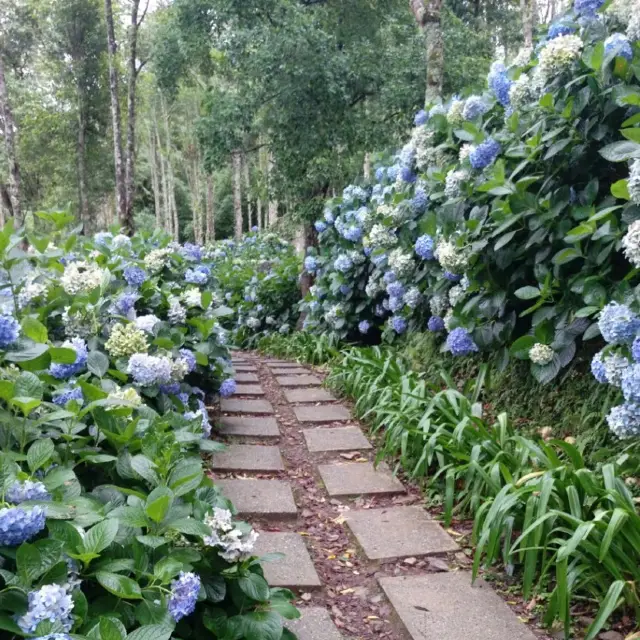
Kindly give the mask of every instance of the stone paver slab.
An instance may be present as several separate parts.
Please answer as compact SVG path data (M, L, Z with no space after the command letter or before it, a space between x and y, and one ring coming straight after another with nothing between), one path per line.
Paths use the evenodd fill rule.
M256 384L236 384L236 390L234 395L238 396L249 395L256 396L264 395L264 391L260 385Z
M306 375L310 375L310 371L306 369L298 367L299 368L272 368L271 370L273 374L277 376Z
M303 389L289 388L284 390L284 395L288 402L293 403L331 402L336 401L335 397L325 389L321 388L313 388Z
M460 548L438 523L430 518L421 506L402 506L388 508L352 511L345 514L347 524L368 558L372 560L388 560L398 558L436 554L456 551Z
M312 405L302 405L293 407L297 420L303 423L317 423L326 422L347 421L351 419L350 412L344 406L338 405L322 405L318 406Z
M523 624L488 584L479 579L472 588L470 572L452 572L415 576L387 577L378 579L380 584L406 629L414 640L459 640L464 637L476 640L535 640L536 636Z
M235 373L235 379L238 384L242 382L246 383L250 383L259 382L258 376L254 373L249 372L247 373L243 372Z
M303 432L307 445L308 450L312 452L339 451L351 451L361 449L371 449L372 446L362 432L358 427L348 427L328 428L324 428L308 429Z
M215 484L219 486L223 495L233 503L240 517L246 518L253 517L263 517L276 520L297 517L297 511L290 485L285 481L273 479L215 479Z
M318 607L310 607L300 609L301 617L296 620L286 622L285 626L297 636L298 640L343 640L343 636L340 634L326 609Z
M238 417L224 416L220 418L220 433L224 435L233 436L241 436L259 438L278 438L280 434L276 420L270 417L252 417L240 416Z
M238 471L275 472L284 470L284 466L279 448L275 446L260 445L232 444L223 451L212 454L211 467L214 471Z
M278 384L284 387L295 387L312 386L321 385L322 381L315 376L306 374L304 375L280 376L276 378Z
M223 398L221 401L221 408L222 412L231 413L258 414L273 414L274 412L273 406L268 401L260 399L243 399Z
M234 369L236 372L253 373L257 372L257 368L253 365L249 364L241 364L243 365L237 364L239 365L234 365Z
M254 555L261 556L272 553L281 553L285 554L284 558L266 562L262 565L266 579L271 586L295 589L311 589L320 587L321 583L301 534L286 532L260 532L259 536L254 549Z
M371 463L348 463L344 464L335 464L319 465L318 470L329 495L333 497L341 497L365 495L394 494L404 493L404 488L401 482L395 477L381 464L376 470Z
M288 367L293 368L302 366L299 363L295 362L280 360L265 360L267 366L272 367L278 368L279 367L284 367L282 368Z

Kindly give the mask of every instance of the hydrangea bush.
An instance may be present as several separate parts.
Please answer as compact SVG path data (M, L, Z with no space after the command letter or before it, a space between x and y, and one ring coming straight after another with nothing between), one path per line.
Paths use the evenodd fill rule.
M0 232L0 286L2 306L0 321L0 511L0 628L2 637L68 640L72 637L168 640L172 637L204 639L218 637L281 639L293 637L283 627L285 617L298 617L289 591L270 588L252 552L257 534L247 524L234 520L232 507L206 474L201 454L218 450L221 446L208 438L211 430L204 396L229 395L235 389L222 321L231 312L213 285L213 260L201 246L172 244L161 235L135 237L101 233L89 240L64 229L70 217L63 213L39 214L52 230L47 236L23 235L8 225Z
M511 62L499 50L482 95L457 96L419 112L409 141L397 154L376 166L374 183L347 186L342 195L327 202L323 217L316 222L320 245L304 263L316 281L303 302L306 329L336 331L344 338L381 332L387 340L409 331L430 331L441 337L443 349L460 356L491 351L504 366L510 356L530 360L532 374L542 383L550 381L573 360L579 343L600 338L599 314L609 301L635 295L640 257L640 115L638 19L635 13L594 1L578 2L541 37L534 50L522 50Z

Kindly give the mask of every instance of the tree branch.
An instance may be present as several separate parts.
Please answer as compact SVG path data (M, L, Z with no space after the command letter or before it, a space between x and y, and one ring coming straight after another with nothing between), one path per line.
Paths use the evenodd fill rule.
M425 5L424 0L410 0L410 7L413 14L418 24L421 28L425 28L427 13Z

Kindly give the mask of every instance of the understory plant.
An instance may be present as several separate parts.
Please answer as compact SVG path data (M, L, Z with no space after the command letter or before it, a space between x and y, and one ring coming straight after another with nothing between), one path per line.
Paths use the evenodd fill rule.
M49 233L37 234L13 229L10 223L0 232L0 274L3 309L0 318L0 633L3 638L138 640L159 640L220 637L253 640L293 638L284 628L284 619L297 617L290 591L270 588L252 548L257 535L248 524L234 520L233 508L206 474L202 455L222 448L209 437L211 429L205 400L231 394L235 387L221 319L232 312L212 290L212 264L201 246L180 245L159 234L130 237L110 231L88 239L67 228L73 217L58 212L37 214Z

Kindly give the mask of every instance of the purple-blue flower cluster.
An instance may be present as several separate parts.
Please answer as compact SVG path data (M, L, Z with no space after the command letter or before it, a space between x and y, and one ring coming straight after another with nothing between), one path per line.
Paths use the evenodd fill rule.
M491 165L495 161L501 150L500 144L492 138L487 138L472 150L469 156L469 160L472 167L477 170L483 169Z
M401 334L405 332L407 328L407 322L405 318L401 316L393 316L390 320L391 327L397 334Z
M491 67L490 71L487 78L489 87L494 94L497 100L503 107L508 107L510 103L509 91L513 82L508 78L506 67L502 62L494 62Z
M317 259L313 256L307 256L304 261L304 267L307 272L313 274L317 269Z
M604 366L603 353L599 352L592 357L591 366L591 371L594 377L599 383L604 384L608 382L605 365Z
M136 302L139 298L139 294L132 292L124 292L118 297L114 303L114 309L116 313L123 316L127 316L134 307Z
M370 325L369 321L365 320L361 320L358 325L358 329L361 334L367 334L370 329L371 325Z
M428 321L428 330L432 332L439 332L444 330L445 328L444 320L438 316L431 316Z
M401 297L405 294L405 289L402 283L398 282L394 280L386 286L386 290L389 296Z
M179 350L180 357L186 362L187 366L187 373L192 373L195 369L197 364L195 355L191 350L184 348Z
M421 258L425 260L432 260L434 257L434 239L429 235L422 235L416 240L414 249L416 254Z
M19 507L4 508L0 509L0 545L5 546L17 546L33 538L45 528L46 518L45 510L39 506L35 506L30 509L26 509Z
M347 255L341 254L335 259L334 264L334 268L340 272L345 273L351 269L353 265L352 261Z
M640 405L629 402L612 408L606 419L610 429L619 439L625 439L640 436Z
M605 0L575 0L574 5L574 9L577 14L581 16L590 18L594 17L596 13L600 8L604 4Z
M47 584L34 591L30 591L28 595L28 609L26 613L17 619L17 623L25 633L34 633L41 622L48 621L54 623L58 623L68 632L71 628L73 623L72 612L74 605L73 600L65 588L58 584Z
M416 188L413 199L411 201L411 206L413 210L416 214L424 213L428 207L429 198L425 190L420 188Z
M15 504L19 504L26 501L49 501L51 497L44 484L36 481L27 480L23 482L17 480L9 486L5 494L5 498L8 503Z
M185 273L185 281L192 284L202 285L206 284L211 272L211 270L208 266L204 265L199 265L192 269L187 269Z
M415 113L414 122L415 126L423 126L428 122L429 118L429 114L423 109Z
M142 285L147 279L147 275L145 271L140 267L131 265L126 267L123 272L124 278L128 285L136 288Z
M220 390L219 392L221 397L226 398L232 396L236 391L236 382L233 378L228 378L221 383Z
M315 228L318 233L323 233L327 228L327 224L324 222L319 220L314 223Z
M21 330L19 322L16 319L9 315L0 315L0 348L7 348L16 342L20 335Z
M613 55L624 58L628 61L633 60L633 49L631 44L626 36L620 33L612 33L605 41L605 55Z
M446 346L453 356L466 356L479 350L472 337L465 328L459 327L452 330L448 335L446 341Z
M465 102L463 110L463 116L465 120L473 120L485 114L489 108L485 100L481 96L471 95Z
M558 37L562 36L569 35L575 32L575 28L563 21L559 21L552 24L549 28L547 35L547 40L552 40Z
M633 313L628 306L615 302L611 302L602 309L598 323L601 334L608 343L613 344L627 344L633 342L640 329L640 317Z
M53 399L53 403L57 405L62 407L66 406L68 402L72 401L76 401L81 404L84 402L84 398L82 390L80 387L70 387L60 391L54 395Z
M444 271L443 276L445 279L451 282L458 282L462 279L462 275L455 274L449 271Z
M49 366L51 375L58 379L66 379L77 374L85 368L88 356L88 352L86 344L81 338L75 337L69 341L65 341L62 345L63 348L72 349L76 352L76 358L74 362L70 364L53 363Z
M180 572L179 577L171 583L171 593L168 602L168 609L173 619L177 622L183 618L192 614L195 609L201 585L201 581L198 575L192 572Z
M188 260L198 262L202 260L203 256L203 249L201 246L191 243L187 242L182 246L181 250L181 254Z

